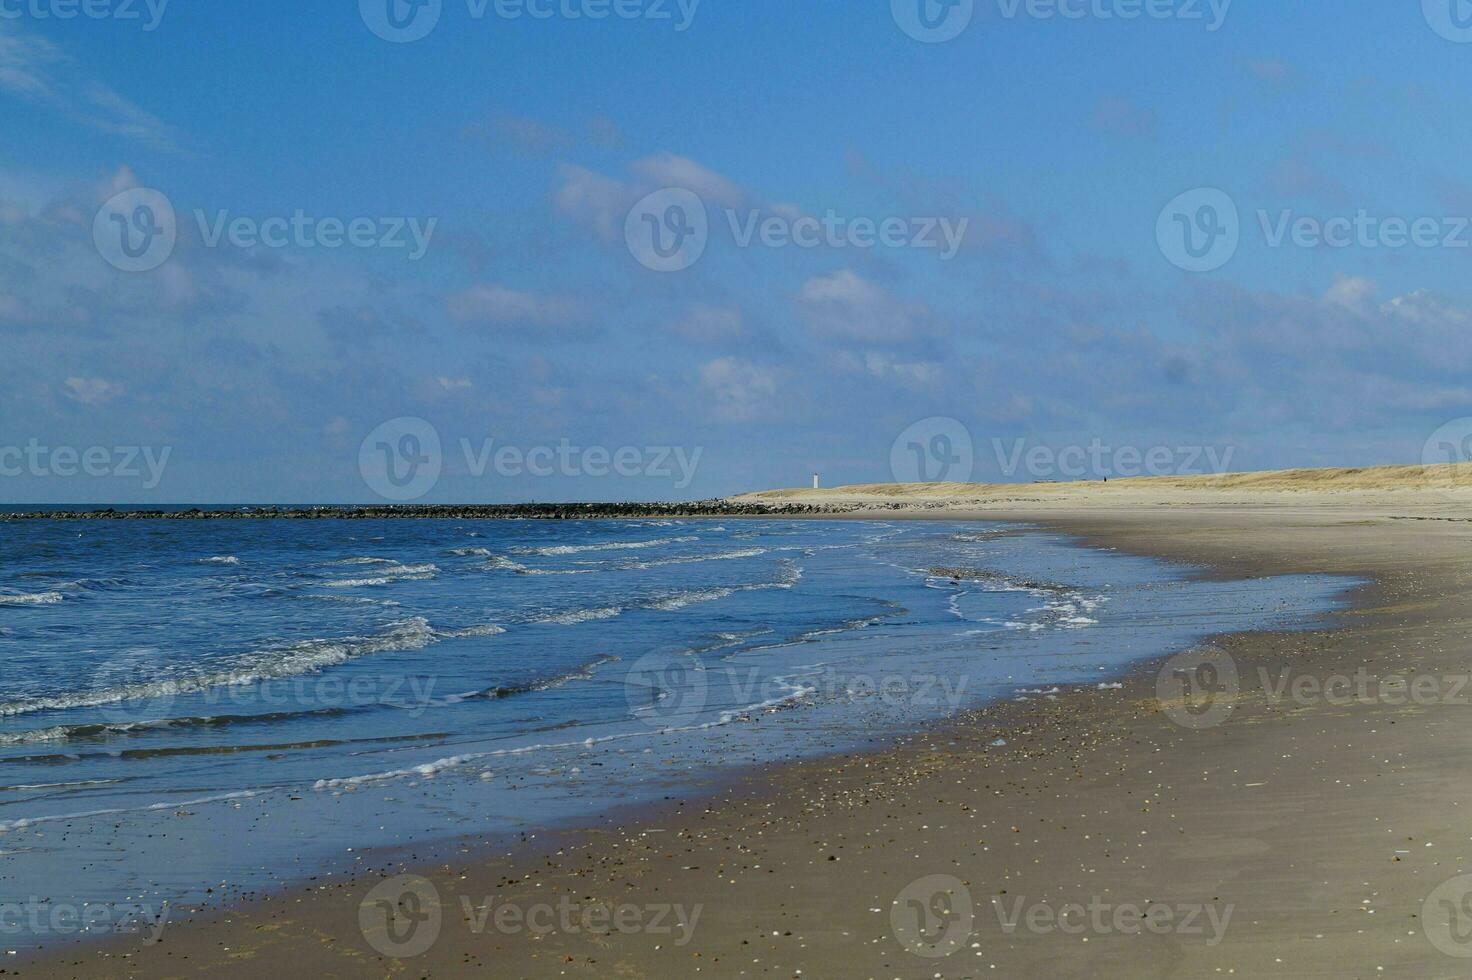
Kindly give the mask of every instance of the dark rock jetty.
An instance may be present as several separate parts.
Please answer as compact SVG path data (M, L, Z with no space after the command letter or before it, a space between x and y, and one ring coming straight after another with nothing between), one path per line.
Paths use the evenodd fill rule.
M0 521L13 520L254 520L387 519L530 519L555 520L647 518L728 518L802 516L846 513L857 508L788 503L770 504L711 500L679 503L564 503L552 504L352 506L277 507L273 506L200 508L156 510L126 509L80 509L0 513Z

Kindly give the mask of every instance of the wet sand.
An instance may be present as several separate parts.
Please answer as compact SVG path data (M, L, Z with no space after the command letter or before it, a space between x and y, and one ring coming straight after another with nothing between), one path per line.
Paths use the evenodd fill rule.
M452 858L404 855L347 878L190 920L178 910L156 946L125 939L0 964L23 976L96 976L899 977L1446 977L1466 975L1472 956L1472 914L1446 924L1453 910L1472 909L1472 882L1443 884L1472 869L1472 697L1466 639L1472 612L1472 524L1461 501L1440 495L1354 493L1237 495L1228 500L1002 501L970 511L960 503L916 516L1025 519L1077 535L1086 543L1196 564L1225 577L1326 571L1366 578L1351 610L1312 632L1219 637L1211 665L1233 664L1241 687L1192 700L1156 686L1162 665L1144 664L1119 688L1070 690L967 715L883 750L750 771L709 798L678 801L637 817L611 816L605 826L496 857L468 840ZM1185 676L1220 687L1221 673L1202 674L1197 662ZM1407 678L1418 694L1408 697L1394 679Z

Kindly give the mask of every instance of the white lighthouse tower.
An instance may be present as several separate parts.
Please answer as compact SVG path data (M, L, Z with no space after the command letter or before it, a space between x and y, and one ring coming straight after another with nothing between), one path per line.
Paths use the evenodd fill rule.
M813 475L812 488L816 490L820 489L820 483L819 474L815 472Z

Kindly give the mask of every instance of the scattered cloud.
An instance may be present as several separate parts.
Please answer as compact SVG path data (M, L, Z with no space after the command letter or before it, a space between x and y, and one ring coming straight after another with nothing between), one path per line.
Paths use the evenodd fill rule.
M180 137L176 130L114 90L88 76L85 70L59 48L45 39L0 29L0 90L15 97L59 112L79 123L100 132L129 139L160 150L173 151L179 149Z
M824 339L886 345L898 344L941 333L935 318L924 304L903 302L885 290L847 268L828 275L812 278L803 283L796 296L797 307L815 335Z
M578 166L562 165L559 170L553 197L555 209L563 215L591 228L605 241L612 241L622 234L623 223L627 211L635 201L634 193L624 183Z
M734 182L689 158L667 153L641 159L632 164L631 170L647 184L656 188L673 187L687 189L697 194L709 205L739 207L748 197Z
M718 417L728 421L745 420L772 413L777 409L776 402L780 386L778 372L774 369L734 357L722 357L703 364L699 372L702 385L713 400L713 406Z
M579 166L565 165L559 167L553 191L554 208L559 214L595 231L605 242L621 239L626 214L639 198L654 191L669 188L682 188L695 192L709 207L737 207L749 199L747 194L729 179L690 159L671 154L662 154L635 160L629 167L630 178L623 180L607 176Z
M99 378L68 377L63 384L63 395L71 400L86 405L99 405L111 401L123 394L123 388L118 384Z

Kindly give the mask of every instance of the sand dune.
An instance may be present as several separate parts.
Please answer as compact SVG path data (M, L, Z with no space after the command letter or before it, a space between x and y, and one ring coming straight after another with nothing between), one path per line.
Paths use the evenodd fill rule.
M1023 500L1077 504L1142 504L1154 499L1172 503L1194 498L1221 503L1265 503L1275 496L1323 493L1362 495L1388 495L1402 502L1442 503L1461 497L1472 503L1472 463L1449 465L1408 465L1355 468L1300 469L1203 475L1146 477L1091 481L984 484L977 483L865 484L820 489L798 488L752 492L729 498L738 502L785 501L819 504L849 505L870 503L887 508L910 502L918 506L963 506Z

